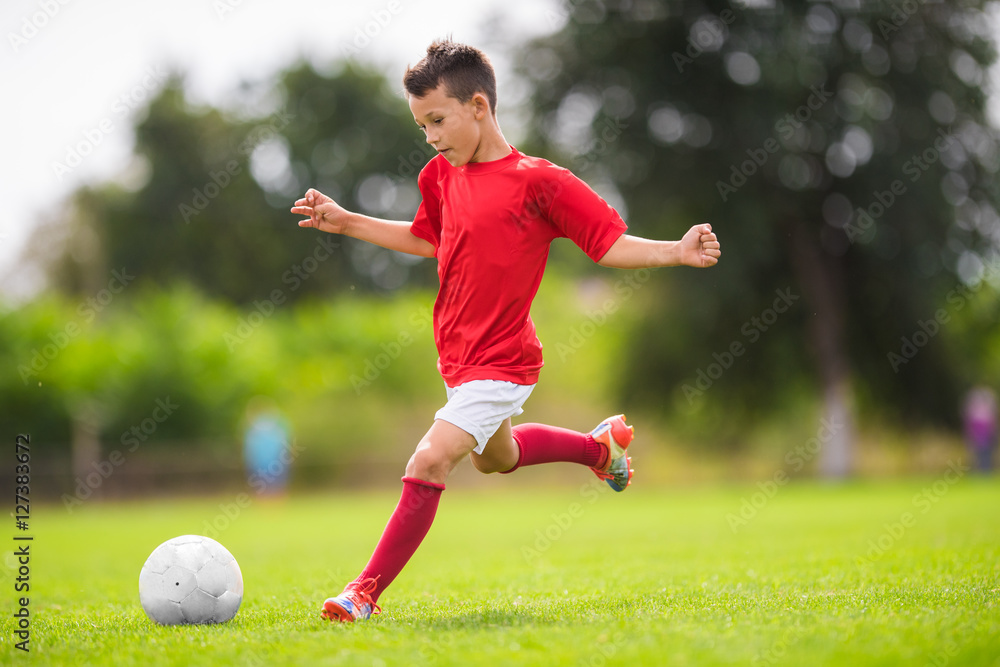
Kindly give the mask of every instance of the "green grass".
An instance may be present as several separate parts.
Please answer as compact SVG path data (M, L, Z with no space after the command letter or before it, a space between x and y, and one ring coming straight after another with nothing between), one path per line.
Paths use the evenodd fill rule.
M201 533L233 498L126 504L90 503L70 514L58 504L33 511L30 608L33 616L30 657L13 648L11 617L15 599L12 570L4 567L3 664L239 665L499 665L1000 665L1000 485L997 480L965 477L950 486L941 477L882 484L795 483L780 489L735 533L726 515L739 512L742 500L762 502L756 487L654 491L636 486L620 496L591 485L542 491L518 486L485 490L455 487L446 490L435 526L413 561L382 598L383 615L363 624L331 625L318 618L318 605L364 565L399 492L297 497L282 503L251 502L218 537L240 561L247 592L235 620L220 626L159 627L146 618L138 602L137 579L144 558L160 541L178 534Z

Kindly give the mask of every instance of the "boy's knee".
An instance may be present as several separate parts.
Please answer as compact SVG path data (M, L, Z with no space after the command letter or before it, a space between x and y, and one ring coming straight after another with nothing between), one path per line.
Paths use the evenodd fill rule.
M443 483L450 471L450 461L432 448L428 447L419 447L411 457L406 467L406 476L437 483Z
M473 464L477 471L484 474L490 474L500 472L500 470L495 462L487 459L480 455L473 453L470 457Z

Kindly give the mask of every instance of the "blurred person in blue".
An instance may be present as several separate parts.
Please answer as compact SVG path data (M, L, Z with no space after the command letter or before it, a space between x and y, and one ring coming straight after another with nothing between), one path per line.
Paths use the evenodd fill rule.
M992 470L993 465L993 453L997 443L998 427L998 407L996 394L991 388L984 386L979 386L971 389L966 398L964 409L965 436L969 447L975 459L977 470L984 473Z
M290 454L290 430L287 422L270 398L258 396L251 399L247 407L247 425L244 437L244 456L247 470L248 482L258 495L279 496L284 494L288 479L291 461Z

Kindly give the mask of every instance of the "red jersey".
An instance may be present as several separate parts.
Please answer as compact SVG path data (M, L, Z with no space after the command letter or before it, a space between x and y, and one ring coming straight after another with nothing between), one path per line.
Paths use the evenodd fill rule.
M543 364L541 344L529 315L530 306L541 282L552 239L570 237L594 262L600 259L627 228L619 214L587 185L569 171L540 158L523 155L512 147L512 153L502 159L454 167L441 155L434 157L420 172L417 183L423 197L410 231L435 246L440 287L434 309L434 334L439 355L438 368L447 385L455 388L466 381L487 379L534 385Z

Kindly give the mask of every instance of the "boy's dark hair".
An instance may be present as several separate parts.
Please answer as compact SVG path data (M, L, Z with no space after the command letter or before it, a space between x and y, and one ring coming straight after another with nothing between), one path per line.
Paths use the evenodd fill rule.
M497 98L495 72L487 56L477 48L446 39L433 42L427 49L427 55L414 66L408 68L403 78L404 88L408 94L421 98L443 82L449 95L463 103L468 102L477 91L483 93L488 100L492 113L496 114Z

